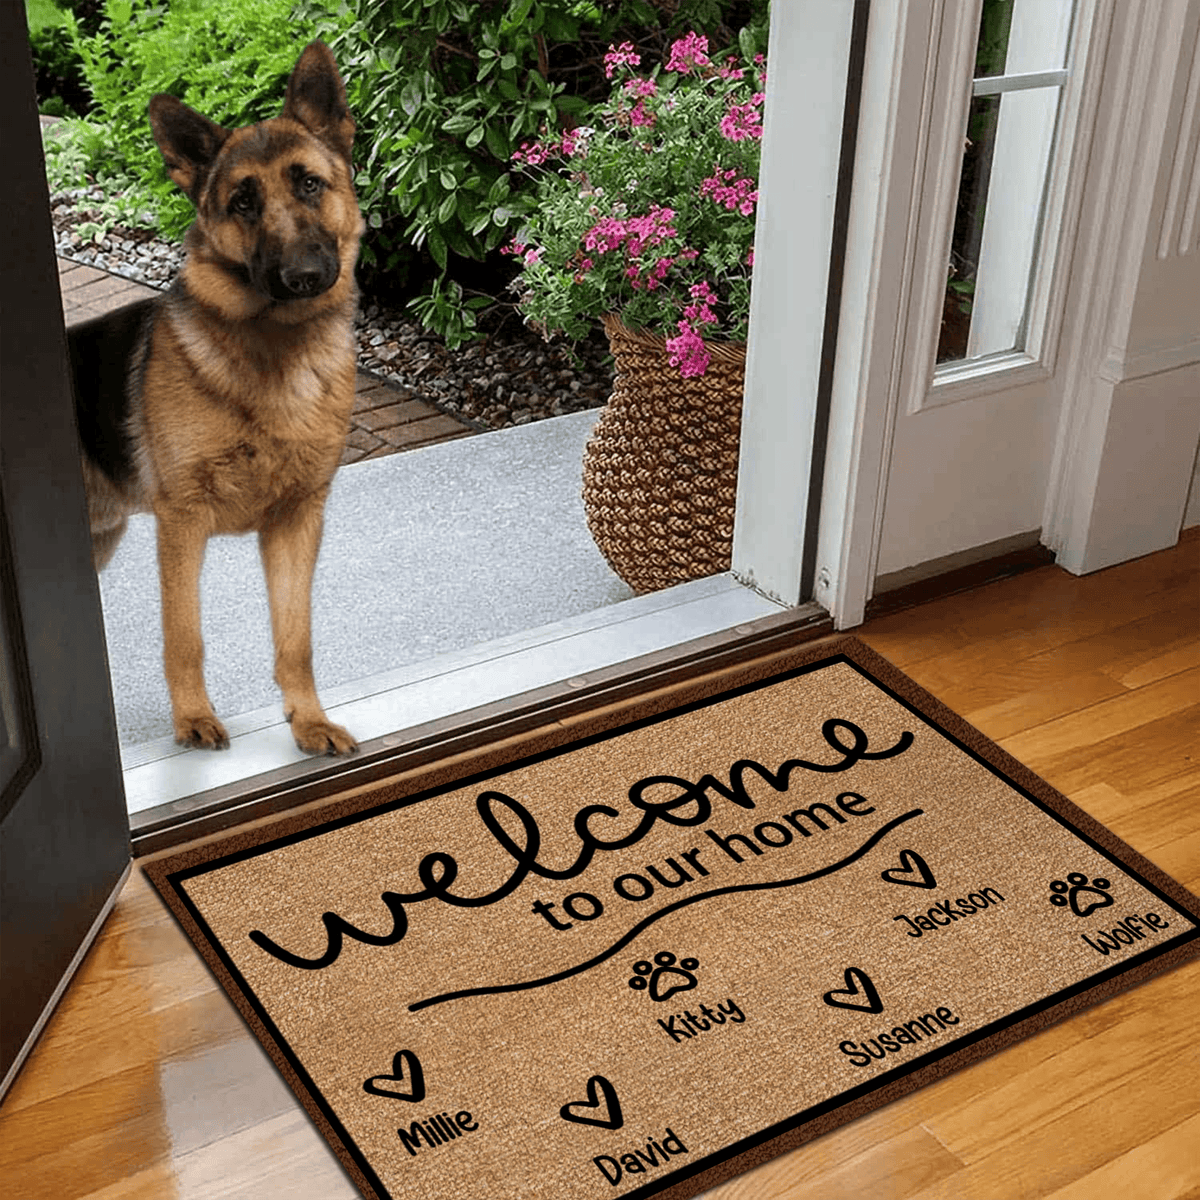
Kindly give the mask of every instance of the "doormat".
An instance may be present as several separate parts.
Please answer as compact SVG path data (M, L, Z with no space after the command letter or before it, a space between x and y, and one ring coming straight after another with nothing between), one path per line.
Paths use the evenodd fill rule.
M848 640L731 674L610 717L576 724L457 769L433 768L353 799L151 863L145 869L366 1197L393 1200L591 1200L608 1196L687 1198L1195 955L1200 947L1197 899L859 642Z

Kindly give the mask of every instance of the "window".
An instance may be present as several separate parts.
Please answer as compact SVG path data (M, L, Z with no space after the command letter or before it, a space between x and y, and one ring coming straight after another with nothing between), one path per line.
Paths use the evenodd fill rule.
M1047 229L1047 197L1068 75L1068 51L1074 4L1069 0L983 0L973 87L963 156L937 359L939 363L970 361L1027 349L1030 309L1041 244Z

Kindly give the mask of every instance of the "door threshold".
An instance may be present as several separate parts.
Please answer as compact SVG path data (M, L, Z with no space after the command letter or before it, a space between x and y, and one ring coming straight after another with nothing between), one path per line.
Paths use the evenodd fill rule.
M124 783L137 852L184 840L171 830L186 830L189 837L215 823L221 828L264 810L275 810L392 774L416 752L461 745L464 735L479 740L558 719L565 704L576 708L614 698L614 688L627 692L638 675L654 676L742 641L755 646L793 630L831 628L827 614L815 604L787 610L723 574L610 605L588 613L328 690L323 697L329 717L351 729L360 742L360 753L348 759L316 758L299 751L277 705L226 720L231 748L220 752L187 749L164 737L123 750Z

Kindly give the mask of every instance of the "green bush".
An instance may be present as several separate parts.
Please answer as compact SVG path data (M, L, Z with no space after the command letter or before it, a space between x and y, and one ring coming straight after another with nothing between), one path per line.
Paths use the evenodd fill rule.
M489 304L488 290L500 291L511 272L501 273L495 251L522 226L534 203L533 190L510 171L512 155L524 142L536 140L542 130L585 122L592 103L608 96L602 58L611 41L631 41L649 58L660 60L674 35L692 28L709 34L715 45L728 45L736 36L738 22L765 22L766 0L736 4L713 0L467 0L359 0L356 17L332 44L347 81L351 109L359 123L357 188L371 229L362 256L368 276L408 279L411 271L427 288L412 303L422 322L456 344L472 334L477 309ZM470 262L491 264L491 273L470 270ZM432 263L414 263L414 251L426 254ZM479 294L463 299L473 281Z
M672 39L691 28L708 35L713 46L730 46L747 22L765 26L767 0L253 0L105 0L103 20L93 34L67 19L93 101L90 127L70 121L47 153L53 190L81 186L91 177L121 188L127 211L151 210L164 237L179 238L193 217L190 204L166 178L145 112L154 92L168 92L219 123L234 126L275 116L282 105L287 77L303 44L319 36L334 49L358 126L355 144L356 185L369 225L361 262L366 291L412 301L418 317L454 344L471 335L476 311L504 288L513 271L496 250L522 226L534 202L531 188L509 170L513 152L544 129L585 123L590 106L608 95L602 59L611 41L631 41L648 60L661 61Z
M305 15L294 17L294 0L174 0L168 5L150 0L107 0L98 30L89 36L70 15L67 21L93 101L92 130L63 130L60 152L47 154L52 188L82 186L81 173L102 180L118 180L132 195L131 206L154 211L161 234L168 238L180 238L194 216L190 203L165 176L160 155L150 135L147 108L151 95L166 91L223 125L235 126L277 115L283 101L287 78L302 46L319 32L315 14L326 14L326 37L331 35L333 6L307 5Z
M51 0L25 0L39 111L48 115L66 117L86 115L92 104L84 77L81 58L75 48L63 8L71 9L80 27L89 33L95 32L100 23L102 0L65 0L61 8Z

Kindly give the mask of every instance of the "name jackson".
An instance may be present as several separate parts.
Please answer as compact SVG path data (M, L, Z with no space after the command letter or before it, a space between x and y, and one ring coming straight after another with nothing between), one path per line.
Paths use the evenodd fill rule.
M901 927L910 938L921 938L927 933L943 928L1005 902L1005 897L992 886L971 893L966 897L940 901L925 912L910 916L900 915L893 917L893 922L902 922Z

